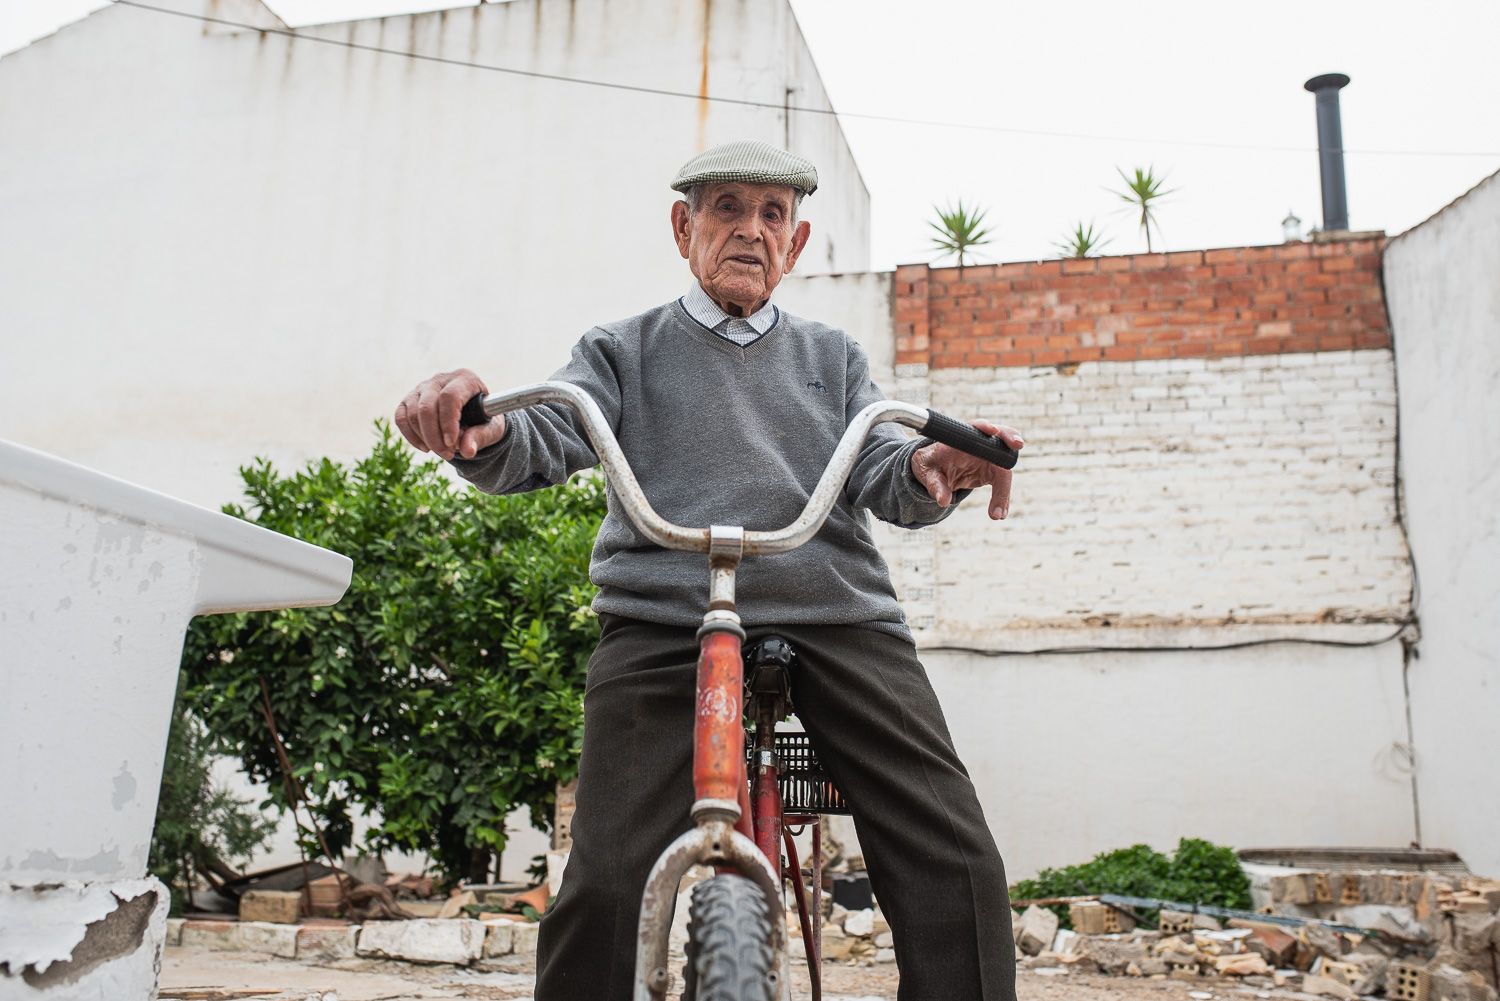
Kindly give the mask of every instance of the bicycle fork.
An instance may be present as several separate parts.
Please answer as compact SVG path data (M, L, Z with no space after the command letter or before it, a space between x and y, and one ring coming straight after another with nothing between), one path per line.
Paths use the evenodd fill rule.
M671 980L668 968L669 932L681 879L693 865L709 865L735 871L762 888L771 920L772 968L780 998L789 998L786 925L778 877L779 849L766 853L756 843L750 824L750 798L744 758L742 643L746 637L735 607L735 574L743 552L743 528L715 526L710 528L710 603L698 633L700 645L695 712L693 775L695 798L691 811L694 828L678 838L661 854L647 878L639 919L634 1001L664 1001Z

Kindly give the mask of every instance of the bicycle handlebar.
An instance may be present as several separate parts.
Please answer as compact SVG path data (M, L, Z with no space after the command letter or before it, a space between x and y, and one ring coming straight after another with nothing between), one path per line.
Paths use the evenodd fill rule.
M781 553L797 548L814 536L830 512L873 425L894 420L936 440L1006 468L1013 468L1019 456L1001 440L932 410L896 401L878 401L864 408L848 426L801 514L785 528L769 531L747 530L742 534L744 555ZM569 407L581 421L585 433L632 522L651 541L667 549L709 553L709 528L688 528L668 522L655 511L646 498L612 430L596 402L584 390L565 382L543 382L484 397L478 393L465 404L460 416L461 427L477 426L496 415L544 403L557 403Z

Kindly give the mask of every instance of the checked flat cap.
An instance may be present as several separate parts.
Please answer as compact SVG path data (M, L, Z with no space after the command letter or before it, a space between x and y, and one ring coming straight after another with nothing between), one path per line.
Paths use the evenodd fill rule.
M670 185L673 190L684 192L695 185L735 182L758 184L789 185L810 196L816 189L818 182L816 167L809 160L764 142L749 140L740 140L713 147L690 159L680 170Z

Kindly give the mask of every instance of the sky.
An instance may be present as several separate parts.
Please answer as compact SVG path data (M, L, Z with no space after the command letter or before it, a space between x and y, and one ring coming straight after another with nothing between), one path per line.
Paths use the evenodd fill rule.
M956 200L984 209L994 240L979 253L984 261L1032 260L1058 256L1055 245L1079 222L1106 236L1103 253L1137 253L1146 247L1128 207L1112 190L1123 187L1118 171L1149 166L1168 180L1155 250L1279 243L1289 210L1308 228L1322 223L1313 97L1301 85L1318 74L1341 71L1353 80L1341 94L1351 228L1400 233L1431 215L1500 167L1500 77L1493 72L1494 40L1500 37L1500 3L1495 0L1263 0L1253 5L1155 0L1072 0L1052 3L966 0L790 0L872 197L872 268L933 259L928 220ZM0 0L0 53L11 51L102 5L98 0ZM268 5L291 26L456 6L452 0L269 0ZM862 115L917 121L876 121Z

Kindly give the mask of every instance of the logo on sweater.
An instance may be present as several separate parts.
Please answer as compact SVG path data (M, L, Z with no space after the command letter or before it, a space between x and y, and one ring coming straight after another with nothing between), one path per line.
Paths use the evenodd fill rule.
M812 389L821 393L827 393L827 386L820 380L813 380L806 383L807 388Z

